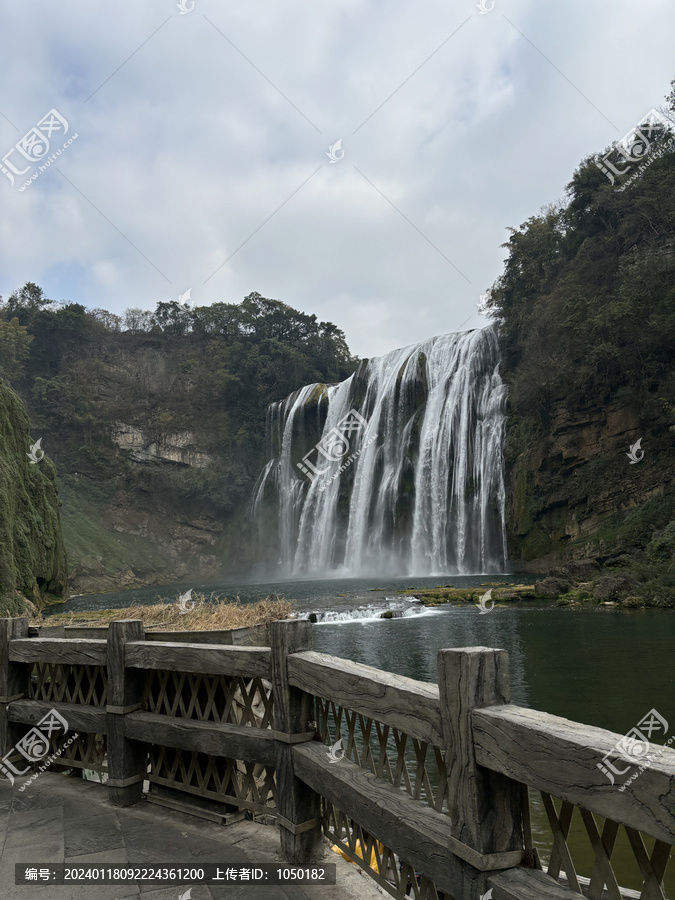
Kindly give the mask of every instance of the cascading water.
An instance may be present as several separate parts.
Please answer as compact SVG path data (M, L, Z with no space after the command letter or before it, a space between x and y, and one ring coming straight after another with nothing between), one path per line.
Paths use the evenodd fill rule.
M471 574L503 571L506 559L503 458L505 388L498 373L499 359L496 329L490 328L439 337L363 362L351 377L338 385L309 385L268 408L267 420L268 462L257 482L252 509L260 537L259 558L285 576L343 576Z

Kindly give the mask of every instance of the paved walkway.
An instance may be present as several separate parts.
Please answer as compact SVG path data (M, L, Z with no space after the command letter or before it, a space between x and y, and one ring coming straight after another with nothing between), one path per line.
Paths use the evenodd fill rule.
M79 886L15 885L15 863L47 864L52 863L141 865L153 864L214 863L237 866L280 862L278 829L248 821L222 826L143 801L129 808L117 809L109 804L105 786L52 773L45 772L23 792L18 790L25 780L17 778L13 788L5 778L0 778L0 897L4 900L118 900L140 896L145 900L178 900L188 889L188 885L171 887L107 885ZM251 900L380 900L388 895L357 869L329 851L324 861L337 863L337 886L258 886L248 885L221 887L192 886L190 900L219 900L224 897Z

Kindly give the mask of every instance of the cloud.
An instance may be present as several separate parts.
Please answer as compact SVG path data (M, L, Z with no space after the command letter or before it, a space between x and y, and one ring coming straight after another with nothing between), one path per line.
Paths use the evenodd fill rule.
M40 283L49 296L120 311L129 306L151 307L190 288L195 305L239 301L253 289L338 324L356 353L369 357L447 331L481 325L477 302L501 270L507 231L562 194L580 158L622 136L648 109L661 103L673 73L669 42L675 11L668 0L652 0L640 8L621 0L600 9L576 0L557 5L527 0L496 0L493 12L480 16L474 2L412 4L356 0L335 4L255 2L230 9L212 0L196 0L194 11L181 16L173 0L144 5L130 0L94 4L75 0L64 6L38 1L4 6L6 49L0 61L0 74L11 87L0 105L1 156L52 107L62 112L79 138L23 193L0 175L0 292L5 296L28 279ZM341 137L345 157L331 166L325 151Z

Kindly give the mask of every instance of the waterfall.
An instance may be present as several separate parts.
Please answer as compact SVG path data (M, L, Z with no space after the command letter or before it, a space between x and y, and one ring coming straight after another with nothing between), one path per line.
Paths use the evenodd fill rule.
M266 430L268 461L257 482L251 507L259 538L258 559L286 577L470 574L504 571L506 557L503 457L505 387L498 373L499 359L496 328L492 326L480 330L444 335L362 362L352 376L338 385L310 384L268 408Z

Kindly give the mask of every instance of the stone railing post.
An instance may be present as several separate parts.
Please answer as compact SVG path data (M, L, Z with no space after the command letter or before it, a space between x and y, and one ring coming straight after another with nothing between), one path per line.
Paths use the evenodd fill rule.
M524 849L522 830L522 797L520 785L504 776L479 766L476 762L473 741L471 717L474 709L510 703L510 694L508 653L504 650L479 647L440 650L438 654L438 679L448 778L449 806L453 836L479 852L485 854ZM468 892L462 900L477 900L485 890L485 876L467 881Z
M8 715L8 706L14 700L21 699L28 696L30 673L29 665L9 661L9 644L12 639L24 638L28 637L28 617L0 618L0 757L4 756L14 745L25 731L25 727L19 726L9 722Z
M288 680L287 659L290 654L312 649L312 624L306 620L285 620L272 623L270 630L274 716L274 728L277 733L276 768L276 799L280 829L281 851L285 859L294 864L301 865L318 860L323 856L321 824L320 796L294 775L292 754L293 744L310 739L309 726L313 711L313 699L310 694L290 686Z
M115 806L122 807L133 805L141 798L147 766L147 756L145 743L127 740L125 733L125 716L131 712L142 707L144 674L140 669L125 669L125 646L127 642L144 640L143 623L139 620L121 620L110 622L107 643L107 663L108 691L106 713L109 801Z

